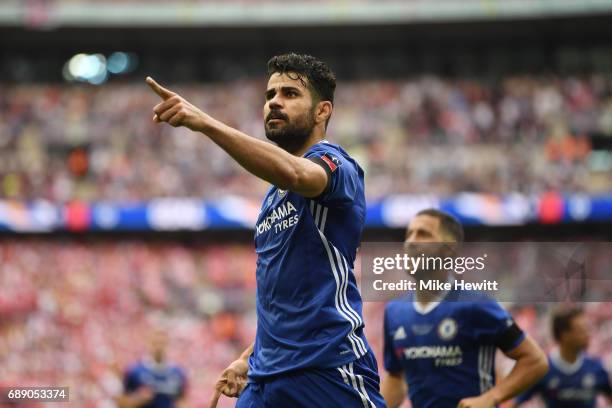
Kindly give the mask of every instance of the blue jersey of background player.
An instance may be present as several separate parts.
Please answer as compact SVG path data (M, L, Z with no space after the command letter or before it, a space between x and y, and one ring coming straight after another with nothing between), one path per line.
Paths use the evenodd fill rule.
M246 169L273 186L265 197L256 227L255 238L257 254L257 334L254 344L224 371L216 384L211 406L216 406L220 395L239 396L237 407L313 407L317 406L362 407L385 406L380 395L376 361L364 337L360 298L352 271L365 217L365 202L363 188L363 172L344 150L324 141L327 124L332 113L335 77L326 64L310 56L287 54L272 58L268 64L269 79L264 95L263 116L266 136L278 147L248 136L215 120L175 93L162 87L149 77L146 82L164 100L154 108L154 121L187 127L208 136Z
M167 342L167 334L159 329L153 333L151 339L151 353L147 358L129 367L124 376L124 394L118 397L116 402L120 408L180 408L187 386L186 376L184 372L179 366L170 364L165 361Z
M384 321L384 361L387 372L382 384L382 393L389 407L398 407L406 397L406 386L413 406L420 408L490 408L516 395L533 384L545 374L547 367L545 356L539 347L520 330L511 317L497 302L480 294L465 291L435 292L416 291L412 296L391 302L386 306ZM414 253L445 257L454 255L448 245L435 244L445 242L459 242L463 240L463 228L451 215L429 208L418 213L408 226L406 238L407 250ZM495 353L498 348L517 362L511 373L496 384L494 370ZM430 279L449 280L447 271L427 271L419 270L413 275L417 280Z
M549 363L550 369L547 375L529 390L516 399L516 407L536 395L542 398L547 408L595 408L597 395L602 394L612 401L612 389L609 377L600 360L587 355L585 351L589 344L590 330L586 317L581 309L572 307L559 309L552 316L552 327L553 335L559 347L549 354Z

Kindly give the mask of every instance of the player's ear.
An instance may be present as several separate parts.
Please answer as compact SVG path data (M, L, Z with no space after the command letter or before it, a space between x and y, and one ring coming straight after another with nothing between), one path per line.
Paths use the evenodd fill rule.
M331 115L333 108L333 104L329 101L319 101L315 110L315 121L318 125L318 123L324 123L328 120Z

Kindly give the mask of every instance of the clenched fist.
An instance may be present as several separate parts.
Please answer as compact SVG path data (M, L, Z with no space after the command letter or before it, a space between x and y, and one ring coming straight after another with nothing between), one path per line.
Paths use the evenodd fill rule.
M156 123L165 122L175 127L183 126L195 131L203 131L209 115L207 115L178 94L167 89L158 84L153 78L147 76L146 82L155 93L161 97L163 101L155 106L153 109L154 114L153 119Z

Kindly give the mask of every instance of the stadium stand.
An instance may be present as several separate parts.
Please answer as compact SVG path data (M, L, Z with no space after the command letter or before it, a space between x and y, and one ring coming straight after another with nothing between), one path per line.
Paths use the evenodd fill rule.
M82 407L112 407L112 396L120 391L122 370L126 365L142 356L147 346L147 335L160 315L173 329L170 337L169 358L186 367L190 381L188 401L195 406L204 404L210 396L218 373L253 339L255 327L254 305L255 287L254 277L255 255L249 245L180 244L175 242L151 242L99 240L85 241L66 239L53 243L43 239L32 239L27 243L3 243L0 248L3 272L0 276L0 362L0 376L5 383L16 382L23 385L65 384L71 388L71 402ZM608 303L587 304L587 310L595 328L591 351L604 357L607 366L612 369L612 305ZM511 308L519 323L543 345L552 345L547 313L552 303L532 306L521 305ZM377 356L382 352L382 303L366 303L364 314L367 333Z
M591 135L612 138L612 77L604 73L584 76L542 75L511 76L493 81L422 76L402 81L365 81L340 84L330 131L332 142L341 144L360 160L367 174L368 199L376 200L392 193L418 192L445 195L466 191L499 193L519 191L530 195L548 191L600 193L612 190L612 154L592 154ZM141 201L162 196L192 196L206 199L233 194L256 199L263 196L266 187L260 182L255 189L250 176L239 168L212 144L193 134L145 121L155 100L143 83L129 83L103 86L17 85L2 86L0 98L0 183L3 197L17 199L43 198L55 202L65 202L74 199L87 200ZM250 134L263 137L260 108L262 81L244 80L231 83L180 85L177 90L214 116Z

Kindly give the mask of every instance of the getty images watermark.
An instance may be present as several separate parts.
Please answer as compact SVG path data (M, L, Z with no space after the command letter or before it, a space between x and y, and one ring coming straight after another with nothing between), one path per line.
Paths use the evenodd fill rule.
M367 301L385 301L419 291L443 292L447 291L478 292L503 302L526 303L572 301L612 301L612 243L536 243L532 242L474 243L451 244L445 243L412 245L407 246L402 243L382 243L364 242L361 246L357 271L361 276L360 283L363 298Z
M401 279L397 281L386 282L382 277L373 281L373 289L377 291L411 291L420 290L431 291L454 290L498 291L498 282L485 279L478 282L472 282L461 279L448 279L451 274L462 275L467 272L484 271L487 254L478 257L444 256L426 255L422 253L417 256L396 253L393 257L375 257L372 262L372 274L381 275L388 271L403 271L407 274L413 276L419 272L419 274L427 272L427 278L411 279ZM438 276L432 277L436 272Z

